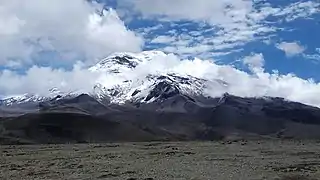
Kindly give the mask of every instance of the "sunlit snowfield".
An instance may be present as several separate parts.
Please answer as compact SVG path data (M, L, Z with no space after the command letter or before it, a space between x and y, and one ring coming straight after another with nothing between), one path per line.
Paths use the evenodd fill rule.
M271 140L259 140L261 141L205 142L161 142L139 143L90 144L66 145L39 145L23 146L19 145L3 146L0 147L1 156L0 167L0 179L102 179L213 179L233 179L237 180L241 179L246 180L253 179L257 180L264 179L282 179L293 180L316 179L320 178L320 142L311 141Z

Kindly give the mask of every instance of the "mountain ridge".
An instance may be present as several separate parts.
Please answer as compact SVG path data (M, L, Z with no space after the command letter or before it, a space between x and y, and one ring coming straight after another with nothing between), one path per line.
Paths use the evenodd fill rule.
M112 142L124 141L195 140L216 140L229 139L230 137L243 139L252 138L256 139L267 138L320 139L320 109L299 103L286 101L281 98L246 98L234 96L226 93L221 98L188 97L179 93L157 101L137 104L128 102L124 104L105 104L87 94L83 94L67 99L57 99L41 102L29 108L28 112L7 116L1 116L0 126L3 130L0 134L0 140L2 136L7 140L19 138L24 142L43 143ZM20 109L14 109L18 111L24 111L23 105ZM0 106L0 113L4 108ZM110 123L114 128L110 129ZM138 135L131 137L133 133Z
M157 99L156 97L152 98L150 93L156 91L161 86L165 86L168 88L173 88L186 95L203 95L205 94L207 83L212 86L217 85L227 86L227 83L222 80L216 79L209 80L190 75L191 74L180 74L176 72L148 72L144 73L138 77L134 77L136 73L135 70L140 68L146 63L156 61L168 55L160 51L146 51L141 53L115 53L103 59L95 65L89 68L89 71L101 73L101 77L97 81L93 87L91 92L86 92L88 94L102 100L107 98L112 103L124 104L127 101L138 101L146 103ZM70 92L63 92L53 86L44 97L36 94L26 94L18 96L15 96L1 100L0 104L17 104L27 102L39 102L48 100L59 96L63 97L74 96L84 93L82 90L77 90ZM160 95L156 93L158 97Z

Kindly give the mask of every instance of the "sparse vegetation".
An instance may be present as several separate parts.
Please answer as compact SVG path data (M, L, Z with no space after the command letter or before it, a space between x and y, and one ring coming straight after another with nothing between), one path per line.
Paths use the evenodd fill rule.
M0 166L0 179L10 179L14 180L22 178L26 180L37 179L132 179L142 180L153 179L209 179L213 179L258 180L268 179L281 180L314 180L319 179L320 175L319 173L320 167L318 160L320 149L319 143L311 141L307 141L302 144L298 141L286 140L281 141L275 140L260 140L258 141L233 141L231 144L218 142L166 142L124 143L88 144L43 145L13 146L0 146L1 161Z
M279 179L276 180L317 180L317 179L304 175L286 175L284 176Z
M0 124L0 134L5 134L5 129L1 123Z

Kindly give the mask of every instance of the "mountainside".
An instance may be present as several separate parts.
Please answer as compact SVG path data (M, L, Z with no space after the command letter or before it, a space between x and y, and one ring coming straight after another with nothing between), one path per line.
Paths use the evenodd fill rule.
M201 140L242 139L281 138L316 139L320 138L320 109L298 103L286 101L280 98L243 98L226 94L219 98L191 98L178 93L160 101L138 104L133 103L119 104L104 104L86 94L82 94L77 97L40 102L35 110L26 112L22 107L19 114L8 116L0 116L0 143L53 143L92 142L137 141L180 140ZM8 112L10 107L6 106Z
M54 88L50 89L48 96L30 95L16 96L0 101L0 143L53 143L86 142L133 141L172 140L214 140L236 138L320 138L320 109L310 106L276 97L239 97L226 93L216 97L208 96L209 87L228 86L228 83L220 79L203 79L181 71L157 71L143 68L145 63L155 63L159 57L168 55L155 51L138 54L126 53L118 53L106 58L89 69L94 72L100 72L102 76L97 81L91 92L85 93L70 92L66 93Z

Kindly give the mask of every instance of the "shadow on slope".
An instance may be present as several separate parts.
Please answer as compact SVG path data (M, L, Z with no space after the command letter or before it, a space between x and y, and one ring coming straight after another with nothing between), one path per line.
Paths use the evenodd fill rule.
M279 98L243 98L226 94L221 98L188 97L180 94L169 97L147 104L133 104L117 105L103 104L88 95L83 94L75 98L55 100L39 104L40 112L27 114L17 117L6 117L2 119L2 131L0 127L0 134L8 140L8 138L20 138L28 142L43 143L92 142L131 141L172 140L213 140L228 139L229 137L250 138L260 138L264 137L277 138L306 138L311 139L320 138L320 109L294 102L289 102Z
M59 97L56 97L56 98L49 101L39 103L39 106L40 112L54 112L73 113L77 113L95 115L105 114L106 113L113 110L110 108L97 101L96 99L92 97L87 94L82 94L76 97L64 99L59 99Z
M2 135L7 137L18 138L31 141L35 143L82 143L91 142L89 143L98 142L123 141L143 141L158 140L157 137L146 131L140 129L128 123L118 122L104 119L84 114L68 113L39 113L35 114L28 114L12 119L3 121L2 126L3 130Z

